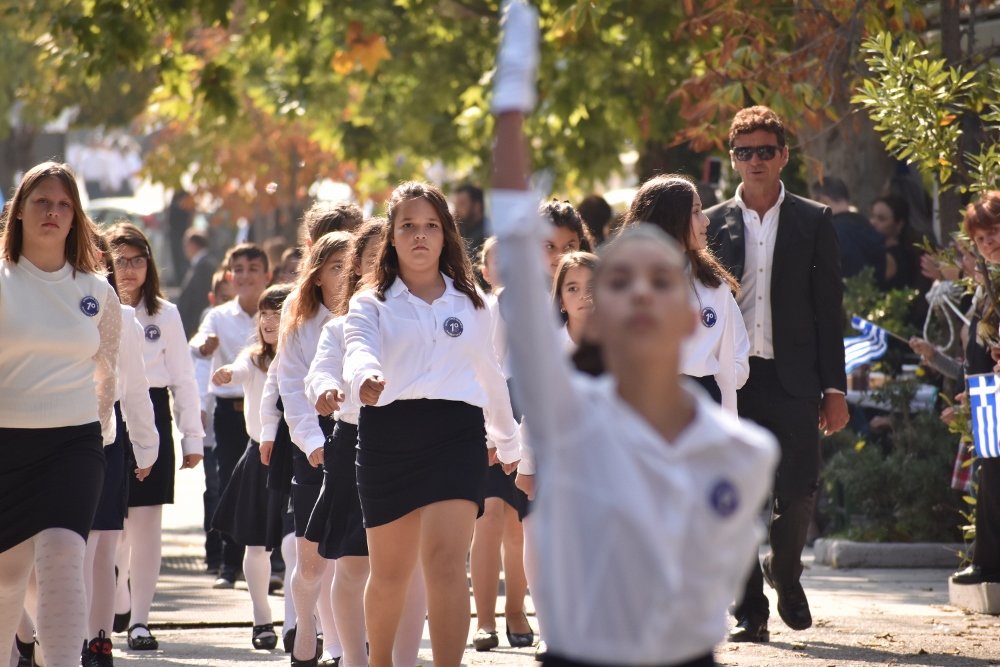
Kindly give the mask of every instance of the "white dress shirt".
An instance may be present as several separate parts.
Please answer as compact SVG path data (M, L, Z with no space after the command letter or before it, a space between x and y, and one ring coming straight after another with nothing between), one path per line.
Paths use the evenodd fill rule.
M689 274L692 305L696 308L699 320L694 333L685 340L682 346L680 373L694 377L714 376L720 388L723 407L735 414L737 410L737 390L744 385L749 375L749 354L750 344L741 311L728 286L724 283L714 288L710 287Z
M136 311L130 306L121 304L122 325L119 356L118 395L123 420L126 424L136 463L138 468L147 468L153 465L158 457L159 443L159 435L156 428L154 410L150 396L143 355L144 339L143 327L136 319Z
M353 399L360 403L359 391L367 376L378 374L385 380L385 386L377 404L381 407L397 400L432 399L459 401L483 408L488 439L495 444L501 462L512 463L518 460L518 426L513 417L509 395L493 343L494 325L489 307L476 308L465 294L457 290L449 277L442 275L446 287L442 296L429 303L410 293L403 281L397 278L387 291L383 302L370 290L353 296L345 324L346 354L344 376Z
M305 379L316 352L323 326L330 316L330 312L321 302L314 316L286 335L281 345L281 354L277 364L278 387L284 409L284 417L288 425L292 442L307 455L323 447L326 438L319 424L319 418L315 408L315 401L309 402L305 392ZM284 305L288 306L290 300L286 300Z
M777 202L764 214L763 219L742 200L742 183L737 189L734 200L743 213L745 233L745 261L738 302L750 341L750 356L774 359L772 318L771 285L774 249L778 228L780 208L785 196L785 189L782 182Z
M352 397L350 392L344 390L345 385L343 371L345 354L344 331L345 315L329 320L324 326L319 341L316 353L306 377L306 395L314 406L319 397L326 391L336 389L344 394L344 399L336 415L337 420L357 425L361 406Z
M241 384L244 398L244 411L247 433L251 439L259 443L262 441L261 409L262 399L267 373L261 370L253 363L249 350L245 349L239 354L234 362L228 366L232 371L232 379L225 386L236 384Z
M274 441L283 416L282 411L278 409L279 394L277 368L281 355L280 350L269 366L260 404L261 442Z
M194 367L178 309L175 305L159 298L159 312L151 316L142 300L135 309L136 319L143 328L144 338L143 353L147 379L151 388L165 387L170 389L174 418L181 435L181 447L184 454L203 454L204 429L201 418L201 398Z
M667 441L621 398L612 375L594 377L573 371L563 351L547 295L539 291L533 278L544 264L540 245L549 225L537 216L538 198L529 192L496 191L492 192L498 263L507 290L502 304L507 324L519 333L508 340L515 384L530 425L539 474L531 527L540 558L535 602L551 653L578 661L622 665L673 664L709 654L727 630L727 607L742 589L763 530L757 515L769 489L778 454L774 437L722 410L691 382L683 389L695 398L695 418L674 441Z
M255 317L241 308L237 297L227 302L211 309L204 317L197 332L190 341L191 348L200 355L199 349L206 340L208 335L216 335L219 339L219 345L211 357L211 374L223 365L232 364L242 349L251 343L255 336L256 326ZM232 384L220 387L210 383L209 391L219 398L241 398L243 394L241 384Z

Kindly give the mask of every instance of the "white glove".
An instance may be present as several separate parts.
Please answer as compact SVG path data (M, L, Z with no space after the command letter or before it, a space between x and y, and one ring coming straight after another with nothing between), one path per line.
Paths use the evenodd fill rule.
M497 115L505 111L521 111L529 114L536 103L536 71L539 59L539 33L537 11L524 0L504 0L501 10L501 39L498 51L491 106L492 114Z

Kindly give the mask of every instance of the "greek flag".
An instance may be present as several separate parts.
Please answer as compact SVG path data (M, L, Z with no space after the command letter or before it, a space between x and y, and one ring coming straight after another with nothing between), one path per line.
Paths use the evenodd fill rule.
M967 390L971 416L971 425L974 441L975 452L977 456L984 458L1000 457L1000 413L1000 402L998 402L998 376L994 374L969 375L966 380Z
M887 334L885 330L878 326L855 315L851 322L851 326L862 333L862 336L844 338L845 352L845 368L848 375L857 368L880 358L884 355L887 349Z

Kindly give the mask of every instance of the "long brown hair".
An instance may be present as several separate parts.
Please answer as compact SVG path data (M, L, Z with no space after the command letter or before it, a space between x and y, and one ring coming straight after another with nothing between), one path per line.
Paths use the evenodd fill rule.
M37 186L46 178L55 178L63 185L70 197L73 209L73 218L65 244L64 257L75 271L98 274L103 274L103 264L93 240L94 235L98 233L96 227L84 210L74 174L69 165L49 161L37 165L29 170L23 177L0 220L0 225L3 229L2 257L17 264L21 256L23 245L23 225L21 214L26 200Z
M349 250L352 243L351 232L335 231L322 236L313 244L304 261L305 266L299 270L298 276L291 294L291 301L286 317L282 320L280 330L280 339L283 343L287 336L294 332L317 313L323 301L322 288L316 284L316 280L329 258L336 253Z
M146 276L140 291L145 307L149 315L156 315L160 309L159 299L163 297L160 286L158 272L149 241L140 229L130 222L124 221L117 221L111 227L105 230L104 235L113 253L117 251L124 246L128 246L140 252L147 260Z
M349 274L344 282L333 311L334 316L346 315L349 309L350 300L359 288L364 270L362 263L362 258L370 243L380 243L384 236L385 228L388 224L388 220L384 217L371 217L356 230L351 250L351 264Z
M478 310L486 306L478 290L471 263L464 243L442 192L434 186L423 182L410 181L399 184L388 200L388 223L385 227L382 243L373 278L370 284L378 298L384 301L386 292L399 275L399 262L397 252L391 241L395 220L401 204L414 199L424 199L434 208L443 228L444 244L439 260L439 270L454 281L455 288L467 296Z
M592 274L596 272L599 261L598 256L590 252L577 251L564 254L559 263L553 278L552 291L553 304L560 310L563 321L568 321L568 314L562 310L564 306L562 302L561 291L568 273L572 268L585 268L590 270Z
M249 347L250 359L254 366L263 372L267 372L269 365L276 355L278 347L264 341L261 312L265 309L281 312L283 305L293 286L286 284L280 284L266 288L258 299L256 339Z
M629 226L643 222L655 225L675 239L684 249L691 266L692 275L706 286L715 288L725 283L734 294L739 291L739 283L718 261L708 248L696 249L688 247L692 232L691 222L696 186L688 179L679 175L658 175L646 181L635 195L626 217L625 225Z

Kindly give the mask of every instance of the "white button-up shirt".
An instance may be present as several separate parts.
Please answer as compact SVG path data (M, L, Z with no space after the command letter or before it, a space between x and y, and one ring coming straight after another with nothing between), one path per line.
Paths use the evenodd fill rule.
M305 379L316 351L323 326L331 314L322 302L313 317L303 323L295 330L287 334L281 344L281 353L277 363L277 373L278 387L284 409L284 417L288 425L291 439L307 456L314 451L323 447L326 438L319 424L319 417L315 410L315 401L309 402L305 392ZM289 316L290 300L286 300L283 317Z
M785 189L782 182L777 202L761 218L756 212L748 208L742 198L742 184L737 188L735 199L743 214L745 233L745 260L738 303L743 316L750 342L750 356L774 359L771 298L771 285L774 249L778 228L780 208L785 196Z
M344 338L344 324L347 316L340 316L330 320L324 325L317 348L316 355L313 360L306 378L306 396L314 405L323 392L333 389L338 390L344 394L344 398L336 415L337 420L357 425L360 411L360 406L345 389L343 374L345 349Z
M466 295L457 290L449 277L443 275L445 292L431 304L410 293L400 278L391 285L381 302L372 290L353 296L345 324L346 351L344 376L353 400L360 402L360 389L366 378L375 373L385 379L385 386L377 404L381 407L397 400L430 399L459 401L483 408L488 439L495 444L501 461L511 463L518 460L519 441L518 426L513 417L507 386L494 348L491 310L487 307L477 309Z
M248 348L241 352L230 366L232 373L231 381L225 386L240 385L244 396L244 414L247 433L251 439L259 443L263 440L262 431L261 405L267 373L256 366L252 360Z
M130 306L122 305L122 328L120 341L118 387L117 399L120 403L123 420L127 424L128 435L138 467L145 468L152 466L158 457L159 443L159 435L155 425L154 409L150 397L143 356L144 331L142 327L136 319L135 310Z
M256 326L255 317L246 312L239 304L239 300L235 298L210 310L203 319L196 334L191 338L190 345L197 354L199 348L206 340L208 335L216 335L219 339L219 345L212 356L211 375L223 365L232 364L242 349L254 340ZM221 387L210 383L209 391L219 398L243 398L242 386L235 383Z

